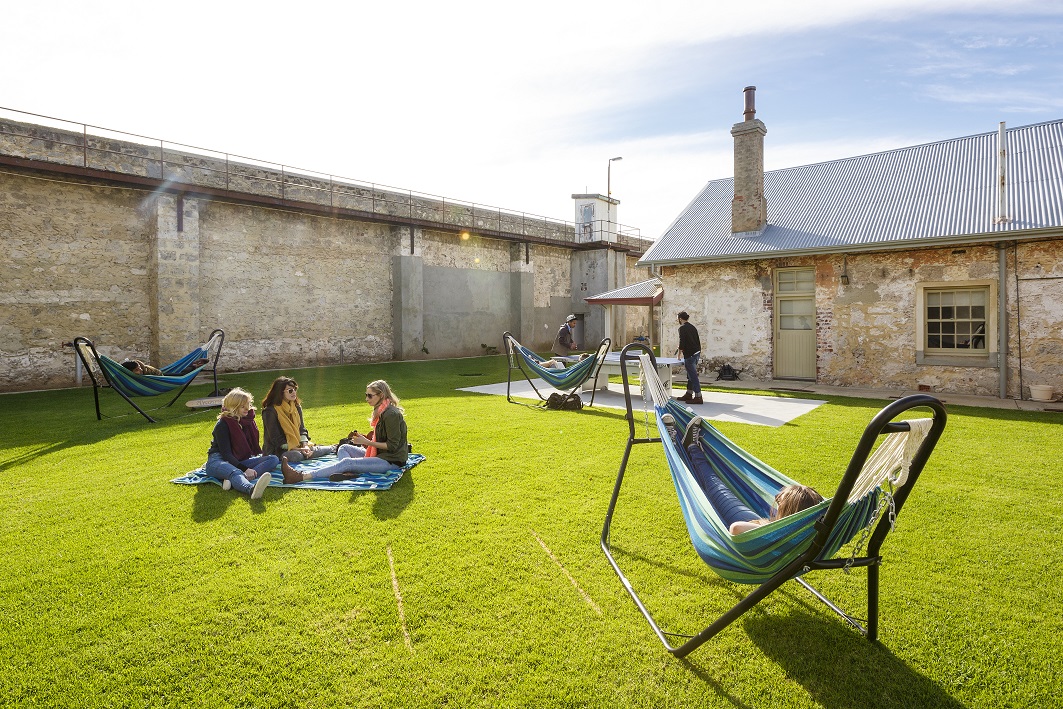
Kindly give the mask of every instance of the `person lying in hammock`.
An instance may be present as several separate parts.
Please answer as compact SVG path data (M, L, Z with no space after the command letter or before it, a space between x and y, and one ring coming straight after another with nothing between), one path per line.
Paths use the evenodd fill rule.
M164 374L161 370L142 361L137 359L127 359L121 363L123 367L136 374L159 376ZM182 375L208 363L210 361L205 358L195 359L184 371L175 374Z
M804 485L795 484L784 487L775 497L775 505L768 520L758 519L747 521L736 521L729 526L729 534L736 535L751 530L768 523L796 513L822 502L824 498L814 489Z
M544 361L540 363L540 366L550 369L555 369L560 370L565 369L567 365L565 361L559 359L553 358ZM578 356L578 361L581 361L593 355L590 353L584 353Z
M695 417L690 421L681 441L673 417L666 413L661 419L677 447L685 449L691 465L691 471L721 519L727 523L729 533L734 536L816 505L823 500L822 496L812 488L796 484L785 487L775 497L775 505L768 520L758 518L755 513L744 504L716 473L699 444L702 417Z

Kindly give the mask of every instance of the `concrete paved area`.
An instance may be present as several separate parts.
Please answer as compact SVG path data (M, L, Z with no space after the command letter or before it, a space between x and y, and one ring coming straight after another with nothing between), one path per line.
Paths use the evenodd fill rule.
M704 404L689 406L695 413L709 420L735 422L776 427L780 426L821 405L824 401L812 399L795 399L727 392L704 392ZM608 390L598 390L594 397L594 407L626 409L621 384L611 384ZM526 380L512 383L510 393L513 398L534 403L540 401L531 386ZM463 388L459 391L506 396L507 385L504 383ZM643 403L641 391L638 387L632 387L633 395L636 399L634 409L637 417L643 409L652 414L652 405ZM557 391L542 380L536 379L535 386L545 398ZM584 392L580 395L586 405L591 399L591 392ZM673 394L680 395L686 390L680 389Z
M709 387L713 388L775 391L874 399L890 400L917 393L927 393L947 404L978 407L1033 411L1063 412L1063 401L1043 402L940 392L920 392L916 390L900 388L886 389L827 386L804 381L778 380L759 381L742 379L737 381L714 381L708 376L702 379L702 388ZM679 384L677 388L679 392L685 391L685 384Z

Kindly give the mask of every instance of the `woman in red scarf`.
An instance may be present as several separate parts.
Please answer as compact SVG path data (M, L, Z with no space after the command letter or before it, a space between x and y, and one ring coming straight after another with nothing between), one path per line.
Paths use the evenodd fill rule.
M373 430L367 437L355 431L350 434L350 444L339 445L337 452L339 462L310 472L300 472L293 469L282 458L281 462L285 483L314 479L330 479L334 481L354 478L366 474L380 474L399 469L406 463L409 452L407 437L407 428L399 398L384 380L376 380L366 386L366 402L374 408L370 420Z
M272 477L270 473L279 463L279 459L272 455L263 455L259 442L259 432L255 420L252 395L243 389L234 388L223 399L222 410L214 427L212 440L204 473L223 481L223 489L231 487L255 500L261 498Z

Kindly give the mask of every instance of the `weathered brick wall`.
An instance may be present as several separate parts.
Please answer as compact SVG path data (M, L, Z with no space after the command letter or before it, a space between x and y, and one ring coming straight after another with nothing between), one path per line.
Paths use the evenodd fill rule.
M62 345L80 335L98 341L101 352L120 359L127 356L148 357L152 339L150 304L150 243L154 232L153 207L145 202L145 193L122 188L101 187L0 173L0 235L4 256L0 264L0 390L21 390L72 385L74 378L74 354Z
M168 363L205 340L212 329L222 327L227 335L220 371L388 360L394 358L392 256L410 254L410 229L284 210L80 183L76 178L49 178L0 173L0 236L7 258L0 262L0 391L73 385L74 353L61 345L82 334L95 341L102 352L118 359L133 356L159 364ZM571 300L570 251L558 247L531 246L531 265L515 259L511 242L416 230L415 254L425 265L423 331L433 357L483 354L479 344L497 345L502 331L513 326L512 279L524 270L534 274L534 295L555 330L557 303ZM548 329L534 346L549 343L553 331Z

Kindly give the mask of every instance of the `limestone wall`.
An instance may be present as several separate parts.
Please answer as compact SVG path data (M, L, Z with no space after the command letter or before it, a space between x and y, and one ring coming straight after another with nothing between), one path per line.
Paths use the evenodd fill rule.
M515 330L524 318L549 324L541 333L532 328L529 345L545 350L564 314L571 310L570 251L532 244L525 264L523 244L416 229L411 248L410 229L294 211L117 187L94 186L70 177L41 177L0 172L0 237L7 258L0 261L0 391L72 386L75 372L73 350L62 346L80 334L96 342L101 352L117 359L136 357L158 364L169 363L204 341L212 329L221 327L227 334L220 371L276 368L422 357L473 356L485 353L481 345L499 346L503 330ZM393 257L413 258L416 279L396 294ZM416 306L400 338L395 328L395 302Z
M936 392L953 392L994 396L999 394L999 372L996 366L922 363L917 361L917 294L920 284L989 281L999 290L998 251L994 246L970 245L951 248L847 255L845 267L850 284L842 285L843 256L830 255L792 259L665 268L665 351L673 351L679 342L676 327L669 327L679 310L687 309L702 338L704 368L711 372L725 362L745 371L744 377L764 380L772 376L773 273L775 268L809 266L816 269L817 382L829 385L913 389L923 385ZM1063 353L1063 241L1047 241L1008 246L1003 290L1007 306L1008 350L1006 354L1009 398L1029 397L1029 384L1050 384L1063 392L1063 373L1058 369ZM995 321L997 304L992 302L990 317Z
M678 313L685 310L690 315L690 322L698 328L702 344L702 363L706 371L713 371L725 363L749 372L750 376L760 379L769 378L772 370L771 276L765 265L755 262L688 266L680 268L667 267L662 271L665 290L663 304L664 344L661 351L670 354L678 347Z
M153 206L145 203L145 194L134 190L65 183L0 173L0 239L4 254L0 266L0 390L22 390L72 384L74 373L74 350L62 346L78 335L97 340L103 353L119 358L129 356L148 357L152 340L150 305L150 242L154 235Z

